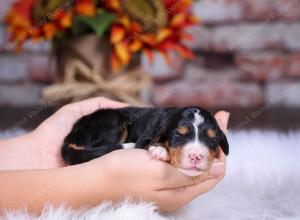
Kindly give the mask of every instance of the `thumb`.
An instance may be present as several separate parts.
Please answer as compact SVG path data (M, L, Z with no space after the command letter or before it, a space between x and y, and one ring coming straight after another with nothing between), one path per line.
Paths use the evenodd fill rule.
M215 117L220 127L225 134L228 133L227 126L228 128L228 123L230 115L230 113L225 111L220 111L215 114Z

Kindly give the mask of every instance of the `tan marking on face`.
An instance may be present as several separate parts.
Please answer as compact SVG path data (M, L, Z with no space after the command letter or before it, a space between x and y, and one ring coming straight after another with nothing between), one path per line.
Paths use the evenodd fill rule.
M189 128L185 126L181 126L179 127L178 127L177 131L182 135L186 135L188 133L189 129Z
M128 130L126 126L122 132L119 142L119 144L121 144L125 143L126 140L128 136Z
M174 148L170 146L167 147L169 153L170 163L172 165L175 167L181 168L179 167L181 167L181 163L183 162L181 162L183 155L183 154L182 150L183 146L179 146L175 148Z
M213 138L216 137L216 131L212 129L208 129L207 134L209 138Z
M69 144L68 147L73 149L76 150L83 150L86 148L83 146L79 146L75 144Z

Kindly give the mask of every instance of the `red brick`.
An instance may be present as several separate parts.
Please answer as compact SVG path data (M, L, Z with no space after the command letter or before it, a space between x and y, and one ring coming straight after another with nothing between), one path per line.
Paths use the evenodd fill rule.
M292 51L300 51L300 30L300 23L285 23L281 22L275 23L262 23L241 23L234 25L225 25L213 27L196 27L190 30L196 40L194 42L190 42L189 45L194 49L210 50L218 52L227 52L251 50L281 49Z
M204 82L203 81L192 81L183 81L168 83L161 85L157 85L153 87L152 94L152 100L154 104L165 106L172 105L178 106L195 105L206 107L250 107L257 106L261 104L263 99L262 94L261 88L257 84L253 83L245 83L233 81L208 81Z
M293 20L297 20L300 16L300 4L298 0L203 0L196 3L194 7L194 13L199 16L204 24L216 24L232 22L240 21L245 20L258 21L262 21L267 22L286 19Z
M25 81L29 79L29 68L27 60L25 56L19 55L7 55L3 56L3 54L0 58L0 81L3 82L10 82L8 83L14 82Z
M243 14L243 1L239 0L202 0L200 1L193 4L195 4L193 9L195 14L201 18L201 20L204 24L219 23L229 22L242 20Z
M299 42L300 36L300 23L295 23L288 25L288 26L285 32L284 37L284 44L286 49L292 51L300 51L300 40Z
M296 54L290 55L289 58L287 68L287 75L289 76L296 77L300 77L300 53L298 53Z
M245 11L244 9L245 17L248 18L253 19L258 20L256 19L264 20L268 19L270 16L275 10L274 5L272 0L245 0Z
M196 41L190 44L193 49L209 50L219 52L228 52L250 50L280 49L285 49L285 46L294 47L298 46L298 41L295 42L294 37L290 34L294 32L289 24L281 23L241 23L233 25L226 25L211 27L203 27L201 28L197 27L192 30L192 33Z
M192 64L188 64L185 69L184 72L183 78L190 81L200 81L204 82L209 81L230 81L239 80L241 75L237 69L235 68L230 67L219 69L210 69L199 66L194 65Z
M45 82L52 82L55 80L57 71L56 70L56 63L54 58L48 55L32 55L28 58L29 70L30 76L32 80L36 81Z
M0 83L0 106L8 105L11 106L28 106L35 105L39 103L41 98L41 93L43 86L38 84L33 84L25 83L27 84L7 85L1 85Z
M158 53L156 53L154 57L154 61L151 64L146 56L142 56L142 65L145 70L153 76L154 80L161 81L170 80L179 77L182 73L183 63L184 65L183 59L177 55L173 54L172 57L171 63L168 65L165 61L163 57Z
M235 59L235 63L241 72L242 74L242 78L245 79L256 80L261 81L278 79L284 76L285 71L286 67L287 58L283 53L269 52L254 52L250 53L246 53L238 54Z
M251 50L274 49L281 49L283 46L283 35L286 29L287 25L279 23L272 24L256 23L245 23L243 24L235 25L231 25L218 27L213 31L212 40L212 50L219 51L234 51Z
M296 0L244 0L244 13L245 19L252 20L262 20L266 22L268 22L280 19L288 19L295 20L300 17L299 16L300 3Z
M289 107L300 107L300 81L296 81L292 80L294 81L288 81L273 83L275 82L270 82L270 83L266 85L265 93L265 97L264 98L266 103L272 106Z
M23 50L26 51L34 53L50 53L50 52L52 48L51 42L47 41L43 41L35 43L29 40L25 42L23 46Z
M196 50L199 49L209 50L211 48L212 38L212 31L213 29L203 26L194 26L189 28L188 29L187 27L186 32L192 36L193 36L193 40L186 41L185 44L189 47Z
M275 6L276 4L276 9L278 17L282 18L286 18L291 20L295 20L300 18L300 2L297 0L277 0Z

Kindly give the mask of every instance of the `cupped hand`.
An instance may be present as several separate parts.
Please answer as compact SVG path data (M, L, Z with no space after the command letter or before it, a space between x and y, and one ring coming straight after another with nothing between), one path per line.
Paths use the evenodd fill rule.
M39 152L39 161L40 167L45 169L62 167L66 165L62 159L60 151L64 139L71 130L74 124L78 119L95 111L102 108L120 108L128 106L126 104L114 101L101 97L96 97L98 98L93 98L83 101L66 105L64 106L54 114L46 120L37 128L30 134L28 140L32 141L31 142Z
M120 201L127 195L138 201L142 200L154 202L159 207L161 211L174 211L182 207L192 200L196 197L214 188L221 180L224 177L226 168L226 156L219 147L217 157L214 161L208 176L189 177L184 175L168 163L153 159L147 151L139 149L121 150L114 151L102 157L89 162L88 164L95 175L95 182L103 180L103 173L99 173L100 169L106 171L106 180L109 187L105 189L110 196L109 199L116 201ZM218 112L215 116L222 130L226 133L229 114L225 112ZM101 176L98 179L97 173Z
M103 181L103 171L105 174L108 187L106 189L107 199L119 201L123 199L125 195L129 195L139 201L140 199L155 202L162 211L173 211L183 206L198 196L214 188L225 175L226 165L226 157L220 148L217 157L214 161L209 176L189 177L177 171L174 167L169 164L152 158L148 151L137 149L121 150L112 152L102 157L89 162L83 165L89 167L89 172L94 176L92 185L96 187L95 192L97 191L98 186L97 182ZM33 141L39 151L41 168L56 168L65 166L60 154L60 149L65 137L71 130L74 123L83 116L91 113L101 108L119 108L127 106L126 104L112 101L104 98L95 98L72 104L66 105L45 121L34 131L29 136L29 140ZM226 133L229 114L225 112L218 112L215 116L222 130ZM101 173L101 178L97 179L97 173Z

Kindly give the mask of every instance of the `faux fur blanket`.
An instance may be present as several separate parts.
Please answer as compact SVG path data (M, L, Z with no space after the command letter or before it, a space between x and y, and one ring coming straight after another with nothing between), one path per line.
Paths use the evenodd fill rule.
M300 132L292 132L285 134L272 131L243 131L229 135L230 150L231 150L228 160L228 167L226 177L215 189L208 193L200 196L184 208L171 216L163 216L156 212L153 204L142 203L134 204L127 200L117 206L113 206L107 203L101 204L95 208L87 210L76 211L68 209L62 207L58 208L46 207L42 215L38 217L30 216L25 212L21 211L17 213L7 212L5 219L10 220L27 220L31 219L42 220L74 219L109 220L153 220L179 219L186 220L300 220Z

